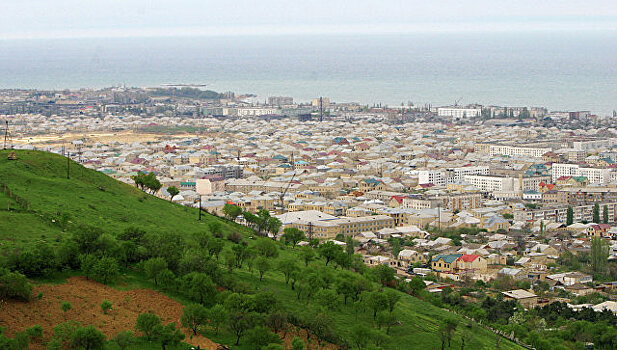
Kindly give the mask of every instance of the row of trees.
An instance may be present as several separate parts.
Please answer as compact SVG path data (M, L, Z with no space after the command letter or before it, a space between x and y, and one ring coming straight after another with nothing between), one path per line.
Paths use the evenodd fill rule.
M160 182L156 177L154 172L145 173L145 172L140 171L135 175L131 176L131 178L135 183L136 187L137 187L144 191L148 191L152 194L155 194L163 186Z

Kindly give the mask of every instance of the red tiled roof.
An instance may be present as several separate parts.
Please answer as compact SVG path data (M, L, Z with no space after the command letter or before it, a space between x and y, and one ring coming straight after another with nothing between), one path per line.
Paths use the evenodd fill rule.
M479 255L463 254L459 259L465 262L471 262L475 260L479 257Z

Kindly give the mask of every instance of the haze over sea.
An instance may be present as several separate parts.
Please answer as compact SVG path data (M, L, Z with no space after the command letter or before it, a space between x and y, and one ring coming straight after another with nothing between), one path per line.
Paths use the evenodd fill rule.
M447 105L461 98L461 104L476 103L515 106L544 106L552 110L588 110L604 116L617 109L617 32L529 32L503 34L468 33L400 34L367 36L341 35L192 37L87 39L58 39L0 40L0 88L62 89L67 88L98 88L121 84L129 86L158 86L164 83L192 83L207 84L210 90L257 94L260 100L276 95L292 96L301 102L325 95L338 102L380 103L397 105L411 101L415 104Z

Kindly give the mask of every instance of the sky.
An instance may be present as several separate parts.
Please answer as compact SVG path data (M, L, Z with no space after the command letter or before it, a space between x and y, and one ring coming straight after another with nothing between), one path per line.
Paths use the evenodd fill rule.
M427 0L214 0L2 0L0 7L0 39L80 38L101 37L267 35L330 34L369 34L431 32L470 32L565 31L606 31L617 32L617 0Z

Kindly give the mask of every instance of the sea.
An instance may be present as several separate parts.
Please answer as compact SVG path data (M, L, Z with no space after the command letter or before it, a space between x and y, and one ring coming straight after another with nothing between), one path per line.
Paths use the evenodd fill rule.
M269 96L292 96L297 101L308 101L321 95L337 102L356 102L368 105L380 104L391 106L412 103L416 105L442 105L479 103L485 105L526 106L542 106L554 111L590 111L602 116L611 115L617 108L617 32L555 32L392 34L370 35L285 35L259 36L63 39L0 40L0 88L60 89L98 88L114 86L153 87L163 84L206 84L208 89L219 91L233 91L237 94L255 94L257 100L264 101Z

